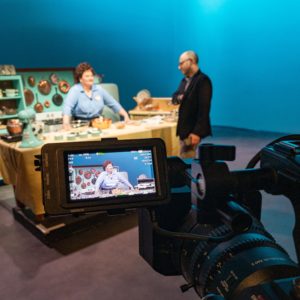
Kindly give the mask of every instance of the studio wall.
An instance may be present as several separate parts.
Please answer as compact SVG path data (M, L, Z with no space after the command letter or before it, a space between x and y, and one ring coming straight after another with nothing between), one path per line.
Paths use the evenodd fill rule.
M186 14L190 17L184 31L193 33L180 41L176 48L180 50L186 47L192 47L200 53L200 65L212 78L214 85L214 93L212 109L212 118L213 124L260 130L276 131L286 133L299 133L299 128L298 122L300 110L300 81L300 20L299 16L300 6L300 1L290 0L285 2L276 0L245 0L241 1L229 0L200 0L198 1L187 1Z
M104 74L104 82L113 82L119 85L121 103L128 109L133 108L136 104L132 97L141 89L149 89L153 96L169 96L177 85L172 78L177 71L177 66L173 64L170 58L175 50L173 46L175 37L173 26L174 22L173 18L177 0L171 1L162 0L158 2L154 1L122 0L107 1L99 0L45 0L41 1L33 0L0 0L1 11L6 12L1 15L0 24L3 33L1 37L0 58L0 64L14 64L17 68L38 67L66 67L75 66L82 61L88 61L93 65L98 73Z
M65 67L74 66L82 61L89 61L95 68L98 73L104 73L104 82L115 82L119 85L121 102L128 110L136 105L132 98L139 90L146 88L150 90L153 96L170 96L177 86L181 76L177 68L178 54L187 49L195 49L200 57L200 67L213 79L214 91L211 116L213 125L222 125L253 129L295 133L299 132L297 123L299 111L300 86L298 82L300 77L300 23L298 15L300 2L296 0L291 0L284 2L277 0L173 0L150 1L126 0L105 1L101 0L25 0L0 0L1 13L0 24L2 31L0 43L0 64L14 64L17 68L36 67Z

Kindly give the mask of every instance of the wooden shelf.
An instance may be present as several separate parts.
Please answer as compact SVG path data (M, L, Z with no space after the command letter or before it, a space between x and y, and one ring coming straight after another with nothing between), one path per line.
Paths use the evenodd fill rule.
M10 115L0 115L0 120L4 120L18 118L18 114L14 114Z
M3 100L17 100L23 98L20 96L15 96L11 97L5 96L7 97L0 97L0 101Z
M9 96L3 95L0 99L0 109L2 110L3 105L9 109L13 109L12 108L16 110L16 114L0 114L0 120L6 120L16 118L18 118L18 112L25 109L26 107L24 95L22 76L20 75L7 75L5 76L0 76L0 88L5 95L5 89L13 89L18 90L18 95L16 96Z

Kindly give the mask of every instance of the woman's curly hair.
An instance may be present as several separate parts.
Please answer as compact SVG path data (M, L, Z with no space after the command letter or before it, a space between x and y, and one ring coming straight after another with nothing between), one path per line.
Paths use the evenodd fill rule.
M86 62L81 62L83 63L78 64L75 70L75 80L78 84L79 83L81 78L82 78L83 73L88 70L90 70L93 74L94 75L96 74L93 68L90 64Z
M102 167L104 168L104 171L108 165L111 164L112 166L112 162L110 160L106 160L102 163Z

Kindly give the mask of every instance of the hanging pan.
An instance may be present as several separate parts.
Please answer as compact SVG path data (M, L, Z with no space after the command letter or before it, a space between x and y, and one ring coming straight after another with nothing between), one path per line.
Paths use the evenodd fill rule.
M32 91L28 89L24 89L24 94L26 105L28 106L32 104L34 100L34 95Z
M43 112L43 106L38 100L38 96L36 93L36 104L34 106L34 110L38 113L39 113Z
M44 103L44 107L49 108L51 104L51 102L49 100L45 100Z
M60 92L64 93L64 94L68 93L68 90L69 92L71 86L70 85L66 80L61 80L58 85L59 87Z
M59 80L59 78L57 74L55 73L51 73L53 74L50 74L49 78L51 82L53 85L57 85Z
M57 89L55 86L55 92L56 92L53 96L52 98L52 102L57 106L61 106L63 102L63 98L57 91Z
M29 76L27 80L27 81L29 85L29 86L34 87L35 85L35 80L34 76Z
M51 90L51 85L49 81L47 80L40 80L38 84L38 89L41 94L46 95L50 94Z

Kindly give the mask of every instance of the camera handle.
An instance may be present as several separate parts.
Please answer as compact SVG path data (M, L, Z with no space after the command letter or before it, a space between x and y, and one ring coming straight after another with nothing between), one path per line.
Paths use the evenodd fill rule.
M159 227L158 222L157 223L154 209L149 209L153 230L154 228L155 232L163 236L170 237L168 238L173 238L187 240L191 240L221 242L226 241L232 238L235 234L233 231L226 235L220 236L212 236L196 234L177 232L172 231Z
M299 266L300 262L300 217L300 204L299 193L297 192L293 192L295 193L286 193L285 195L291 202L292 203L295 215L295 224L293 230L293 236L294 244L296 252L298 263Z

